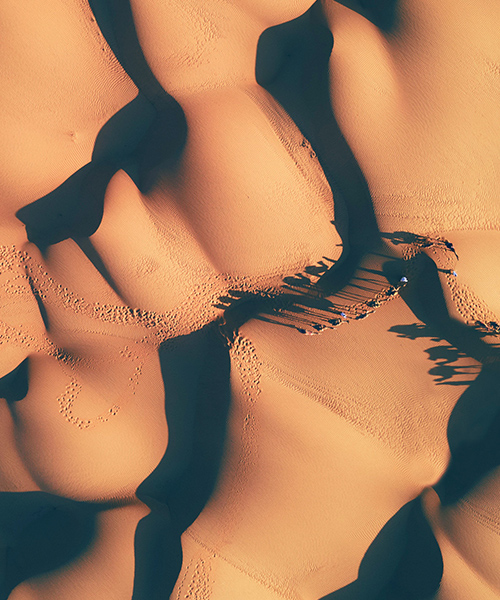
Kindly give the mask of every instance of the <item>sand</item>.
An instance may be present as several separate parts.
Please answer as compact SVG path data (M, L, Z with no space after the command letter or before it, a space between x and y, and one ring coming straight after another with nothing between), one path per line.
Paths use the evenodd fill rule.
M45 4L4 0L0 9L1 35L0 266L0 599L11 600L235 600L486 600L500 598L499 412L500 266L499 8L493 3L437 0L285 2L198 0L58 0Z

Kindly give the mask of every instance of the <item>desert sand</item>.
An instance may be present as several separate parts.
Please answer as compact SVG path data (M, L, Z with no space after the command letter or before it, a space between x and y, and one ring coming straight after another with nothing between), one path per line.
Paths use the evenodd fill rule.
M0 160L0 600L492 600L500 598L500 200L500 7L492 1L410 0L362 1L160 0L3 0L0 6L1 135Z

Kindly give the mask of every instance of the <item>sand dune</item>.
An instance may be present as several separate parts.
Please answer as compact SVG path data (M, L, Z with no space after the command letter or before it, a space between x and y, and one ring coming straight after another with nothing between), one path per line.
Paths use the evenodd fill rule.
M0 276L0 596L6 600L181 600L482 600L499 598L499 446L500 220L499 8L493 4L423 0L283 2L170 0L54 0L50 5L6 0L0 8L1 35Z

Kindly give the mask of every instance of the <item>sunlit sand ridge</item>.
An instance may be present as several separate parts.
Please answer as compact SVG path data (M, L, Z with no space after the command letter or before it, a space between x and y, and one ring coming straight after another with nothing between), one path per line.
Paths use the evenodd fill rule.
M499 440L500 224L499 8L492 3L407 0L379 3L192 0L54 0L49 6L8 0L0 7L3 145L0 154L0 501L1 597L10 600L156 600L237 600L480 600L500 598Z

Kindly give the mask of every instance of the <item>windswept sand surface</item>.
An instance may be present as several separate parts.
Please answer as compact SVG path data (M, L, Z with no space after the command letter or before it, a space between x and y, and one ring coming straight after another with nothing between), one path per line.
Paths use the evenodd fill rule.
M500 6L490 1L387 0L383 1L151 0L3 0L0 6L0 136L0 600L500 600L500 56Z

